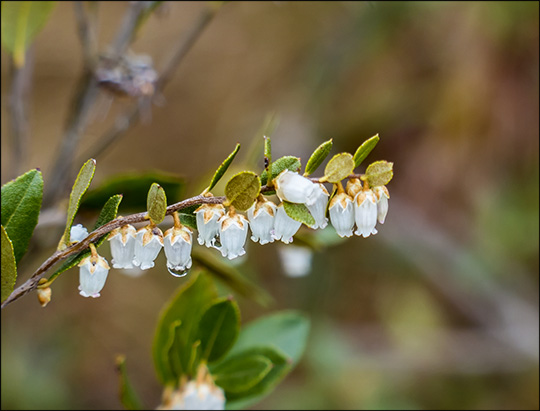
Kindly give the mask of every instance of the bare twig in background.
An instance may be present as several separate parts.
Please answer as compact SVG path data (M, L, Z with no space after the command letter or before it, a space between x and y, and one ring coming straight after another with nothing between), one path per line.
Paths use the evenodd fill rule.
M59 152L52 171L48 186L50 188L45 194L43 203L50 206L69 188L67 183L70 179L75 151L82 136L89 120L92 107L99 92L97 82L90 71L86 68L80 81L81 86L76 94L72 105L74 109L69 117L67 128L60 145ZM123 21L111 48L113 55L119 56L124 53L132 40L138 19L145 8L146 2L129 2L129 6L124 16Z
M88 4L89 12L86 11L83 1L74 1L74 8L84 59L86 68L92 68L98 55L97 32L97 12L98 2L87 2Z
M221 3L216 6L205 9L201 14L199 18L192 28L188 31L179 44L176 50L158 78L156 85L156 91L158 95L170 80L183 59L211 21L219 9ZM82 159L94 158L98 157L102 154L128 130L140 116L140 108L138 104L134 105L118 116L112 127L104 133L100 139L85 153L79 157L78 162Z
M19 175L24 168L29 142L29 125L27 109L28 92L30 88L33 66L33 54L30 48L26 50L25 64L20 67L16 67L11 56L10 58L11 80L11 91L9 97L10 130L12 145L12 174L8 178L14 178Z

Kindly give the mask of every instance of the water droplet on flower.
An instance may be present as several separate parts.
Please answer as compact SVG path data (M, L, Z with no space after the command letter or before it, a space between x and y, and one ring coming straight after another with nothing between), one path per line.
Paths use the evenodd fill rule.
M190 270L191 269L177 270L167 267L169 273L176 277L183 277L187 275Z

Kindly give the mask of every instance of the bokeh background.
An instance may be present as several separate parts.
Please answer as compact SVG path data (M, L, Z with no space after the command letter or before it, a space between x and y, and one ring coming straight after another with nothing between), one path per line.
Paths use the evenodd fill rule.
M321 233L301 232L319 248L292 256L297 268L285 266L282 244L248 245L247 256L234 266L276 298L267 309L239 296L243 322L279 309L299 309L311 317L312 329L303 362L255 409L538 409L539 405L539 241L539 6L537 2L227 2L207 26L146 115L98 156L93 188L114 174L156 169L186 178L183 198L197 193L238 141L243 145L235 165L261 171L263 166L256 137L271 113L277 121L272 136L273 156L296 155L306 161L315 146L333 137L333 153L354 152L361 142L379 132L381 141L364 163L383 159L394 162L389 215L376 236L339 241L330 228ZM79 297L77 269L68 270L53 286L53 301L43 310L32 293L2 310L1 409L121 409L114 363L115 354L126 354L128 374L148 407L156 407L162 394L152 365L151 344L159 310L182 281L167 273L163 254L154 268L138 278L113 270L99 300ZM12 74L9 56L2 50L2 184L32 167L42 169L46 193L83 65L73 3L60 1L28 52L32 69L28 100L28 134L23 157L16 163L8 107ZM148 20L129 50L151 56L158 73L207 7L205 2L166 2ZM102 89L72 160L75 172L115 122L118 115L138 103L135 99L117 98ZM19 266L19 285L54 249L63 229L65 200L46 205L29 251ZM99 5L99 47L102 52L111 43L128 6L128 2L104 2ZM83 212L76 222L92 226L96 215ZM311 242L298 239L297 248ZM110 260L108 245L101 252Z

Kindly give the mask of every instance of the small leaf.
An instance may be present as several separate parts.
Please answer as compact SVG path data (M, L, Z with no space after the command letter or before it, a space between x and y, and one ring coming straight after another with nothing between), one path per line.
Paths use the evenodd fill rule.
M242 352L244 356L250 356L259 355L269 359L272 363L272 368L260 381L248 389L238 392L227 392L227 400L226 409L236 409L248 406L258 401L272 390L285 376L292 368L291 360L279 349L267 346L258 346L246 349Z
M306 165L304 176L307 176L311 174L319 167L330 152L333 144L332 139L330 139L319 146L313 153L309 159Z
M165 355L164 362L167 363L171 372L170 380L179 380L182 375L187 374L187 364L182 364L182 359L181 353L187 349L185 341L182 341L182 334L177 331L181 325L181 320L176 320L171 323L169 329L169 339L165 345L163 352Z
M17 276L17 270L12 243L2 224L1 229L1 303L13 292Z
M202 316L198 326L198 332L195 339L201 341L202 359L206 359L210 363L215 362L226 354L232 346L236 340L239 332L240 313L236 303L227 298L214 303L211 307L210 306Z
M168 358L168 351L170 347L167 345L170 341L170 327L173 322L180 320L182 325L176 329L176 332L183 341L185 341L185 346L190 346L195 342L194 336L198 329L198 324L202 314L217 296L217 292L208 274L203 272L195 272L191 279L186 283L179 287L178 291L166 305L160 314L153 343L152 352L157 374L160 380L165 383L174 381L174 375L171 370ZM191 350L186 350L180 354L184 358L181 363L186 364L192 356Z
M354 163L353 156L348 153L341 153L336 155L330 160L326 166L324 176L325 180L331 183L337 183L344 179L352 173L354 169Z
M365 177L367 180L370 187L380 186L388 184L393 176L393 163L382 160L370 164L366 170Z
M225 188L225 194L228 200L234 207L240 211L245 211L251 207L260 193L261 184L258 176L252 172L245 171L237 174L229 180Z
M246 276L241 273L238 268L219 256L204 247L194 247L192 251L192 260L208 270L209 274L221 281L232 290L245 297L252 299L263 306L268 306L273 300L272 296L265 290L249 280Z
M127 375L125 364L125 357L122 355L116 358L116 362L117 370L119 374L120 384L120 400L125 409L130 410L140 410L145 409L142 405L141 401L139 397L133 387Z
M288 216L297 221L303 223L308 226L311 226L315 224L315 220L311 214L308 208L304 204L296 203L291 203L286 201L282 201L284 209Z
M56 5L56 1L2 1L1 8L1 33L2 43L8 52L13 54L14 62L17 67L23 66L25 51L34 38L46 23L50 13Z
M1 222L13 245L14 253L17 264L26 252L34 229L37 223L42 201L43 187L43 181L41 171L34 169L5 184L1 189Z
M158 183L153 183L149 190L147 198L147 207L148 215L151 221L156 225L162 222L165 217L166 213L167 205L166 195L164 190Z
M111 221L115 219L117 215L118 208L123 197L119 194L111 197L105 204L100 214L92 231L93 231ZM72 255L66 259L60 267L49 277L49 281L54 279L63 272L75 266L84 258L90 255L90 250L88 249L77 254ZM109 235L111 233L108 233L101 237L94 243L96 248L102 245Z
M81 168L71 191L67 213L67 219L66 228L59 246L59 250L66 248L70 242L70 231L82 197L88 188L93 178L96 166L96 161L93 159L89 159Z
M301 167L300 159L298 157L290 156L285 156L278 159L271 164L271 179L275 178L279 174L286 169L291 170L289 171L297 172ZM268 178L268 174L266 170L261 173L261 184L266 186Z
M363 160L364 160L377 144L379 141L379 136L377 133L376 135L363 142L361 146L358 148L353 157L354 158L355 168L359 166Z
M211 369L211 373L214 379L215 383L227 392L234 393L245 391L249 389L258 383L269 373L272 368L272 361L265 356L253 353L241 353L219 364Z
M164 189L167 194L168 201L174 203L181 200L185 185L184 179L172 174L154 171L126 174L118 174L104 181L96 188L88 190L80 204L80 211L96 211L101 210L103 203L112 196L118 193L123 193L123 199L119 210L120 214L125 215L135 212L139 212L147 207L147 198L148 188L154 182L160 185Z
M304 351L309 333L310 325L309 319L304 315L299 312L292 310L286 310L262 317L249 323L243 327L238 339L232 350L227 357L228 358L252 346L259 345L268 345L279 348L284 353L291 358L294 364L298 363Z
M269 170L268 169L271 164L272 159L271 152L271 140L268 136L264 136L264 154L265 170Z
M240 148L240 144L238 142L234 150L223 162L216 171L207 190L212 190L212 189L219 181L227 170L234 159Z

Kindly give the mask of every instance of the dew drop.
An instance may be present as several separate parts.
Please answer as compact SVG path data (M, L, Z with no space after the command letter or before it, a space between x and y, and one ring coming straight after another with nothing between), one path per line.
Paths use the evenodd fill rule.
M190 270L191 269L178 270L172 269L174 268L167 267L169 273L176 277L183 277L187 275Z

